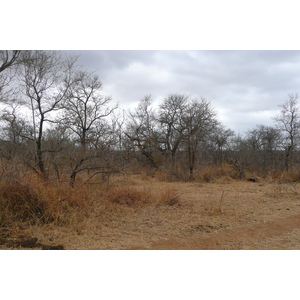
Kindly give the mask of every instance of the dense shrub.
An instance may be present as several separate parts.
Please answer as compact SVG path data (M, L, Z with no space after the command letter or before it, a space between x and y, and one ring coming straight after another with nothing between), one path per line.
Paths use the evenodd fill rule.
M14 220L26 221L31 220L35 221L39 220L46 221L47 216L46 215L46 208L45 203L33 189L28 184L15 180L6 180L1 183L0 200L2 212L10 213Z

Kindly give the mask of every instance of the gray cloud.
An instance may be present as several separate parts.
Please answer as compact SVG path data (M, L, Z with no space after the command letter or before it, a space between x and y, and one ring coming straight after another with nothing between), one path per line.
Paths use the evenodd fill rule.
M123 106L129 106L137 102L145 95L151 94L154 100L159 101L171 93L184 93L196 97L202 96L211 101L224 125L242 133L258 124L272 125L272 118L278 110L278 105L285 101L289 93L297 92L300 82L300 51L144 51L115 51L71 51L72 54L80 55L79 62L88 69L97 71L104 86L103 92L111 96Z

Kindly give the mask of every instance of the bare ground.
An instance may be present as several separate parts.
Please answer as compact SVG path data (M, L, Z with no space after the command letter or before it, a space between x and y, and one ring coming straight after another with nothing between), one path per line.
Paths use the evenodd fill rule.
M296 237L300 232L300 215L297 215L278 220L249 226L245 226L238 229L225 229L213 234L210 234L206 237L162 240L154 243L151 245L151 249L165 249L170 250L174 249L191 250L210 250L240 248L245 247L245 245L253 245L269 240L269 244L276 241L274 249L287 249L291 247L298 247L300 239ZM286 237L293 234L289 241Z
M41 245L63 245L64 249L166 249L171 250L182 249L193 250L210 249L300 249L300 194L300 185L295 183L273 183L266 181L252 182L223 180L218 183L174 183L161 182L152 178L142 178L136 175L125 182L138 189L151 189L151 191L159 191L169 188L178 190L181 205L165 206L146 205L141 207L132 207L117 205L112 205L104 209L101 204L86 218L71 225L59 226L51 224L38 226L19 226L13 229L13 233L6 233L10 238L11 244L9 248L20 249L27 249L26 247L16 246L16 241L21 238L36 238ZM123 179L117 179L123 184Z

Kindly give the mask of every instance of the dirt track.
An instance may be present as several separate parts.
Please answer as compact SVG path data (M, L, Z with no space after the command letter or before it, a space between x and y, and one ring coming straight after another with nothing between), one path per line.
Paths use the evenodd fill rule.
M259 241L284 235L300 228L300 214L292 216L286 218L270 222L257 224L233 230L223 229L215 233L210 234L206 237L192 238L186 238L162 240L153 243L149 249L154 250L211 250L226 249L231 245L236 245L241 242L248 242ZM284 245L282 245L281 249L285 249Z

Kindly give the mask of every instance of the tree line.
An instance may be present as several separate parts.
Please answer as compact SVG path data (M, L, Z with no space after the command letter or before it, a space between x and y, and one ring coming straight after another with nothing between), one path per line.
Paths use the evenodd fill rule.
M193 180L195 172L208 165L216 166L229 163L241 179L249 172L265 175L272 171L287 171L299 164L299 140L300 118L297 94L291 94L281 108L280 113L273 118L274 126L258 125L241 136L221 124L211 102L204 97L194 98L184 94L170 94L163 98L158 106L154 106L151 95L145 95L133 111L122 109L116 105L111 97L103 95L101 81L97 74L86 70L77 63L78 57L70 56L58 51L38 51L0 50L0 108L1 116L0 153L1 169L0 178L28 172L34 172L43 179L69 180L70 186L74 185L78 174L88 174L86 181L90 181L98 176L104 179L112 173L127 170L139 170L143 168L151 170L162 170L178 177L183 174L189 180Z

